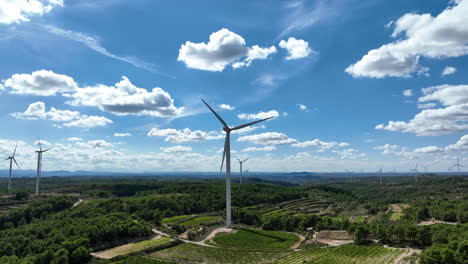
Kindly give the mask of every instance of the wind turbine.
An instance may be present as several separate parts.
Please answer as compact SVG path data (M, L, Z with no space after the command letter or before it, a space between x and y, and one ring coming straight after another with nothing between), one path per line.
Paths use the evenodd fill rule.
M40 149L35 152L38 154L37 170L36 181L36 189L35 194L38 195L39 195L39 179L41 174L42 168L42 154L50 150L50 148L45 150L42 149L42 145L39 138L38 142Z
M458 178L460 175L460 167L464 167L463 168L465 167L459 163L459 157L457 157L457 161L454 165L449 168L449 170L454 167L457 167L458 173Z
M274 117L270 117L252 122L231 128L227 124L206 102L202 99L203 103L205 104L221 123L226 134L226 138L225 141L222 161L221 168L222 169L224 162L225 157L226 159L226 227L231 227L231 167L230 144L230 135L232 131L238 130L267 120Z
M11 188L11 181L13 162L15 163L18 168L19 168L19 166L15 158L15 154L17 149L18 142L16 145L13 153L12 156L9 157L4 160L10 160L9 171L8 188L8 192L10 192Z
M419 182L418 181L417 173L419 173L418 166L418 164L416 164L415 169L412 169L411 172L413 172L415 177L415 183Z
M247 158L242 161L236 156L235 157L238 161L240 165L240 182L242 185L243 181L243 163L247 161L248 160L250 159L248 158Z
M381 166L378 170L377 172L379 173L380 183L381 186L383 183L382 175L383 171L381 170L383 170L383 166Z

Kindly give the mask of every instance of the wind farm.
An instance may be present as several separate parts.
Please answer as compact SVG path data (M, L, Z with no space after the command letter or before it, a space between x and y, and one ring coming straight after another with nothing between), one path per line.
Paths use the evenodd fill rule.
M0 264L417 264L468 264L468 11L468 0L359 1L353 0L187 1L69 0L0 0L0 160Z

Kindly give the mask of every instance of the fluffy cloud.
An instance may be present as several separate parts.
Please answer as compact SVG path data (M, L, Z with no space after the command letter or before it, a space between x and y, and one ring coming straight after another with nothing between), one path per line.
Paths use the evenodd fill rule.
M468 150L468 135L464 135L454 144L452 144L446 147L446 150L451 151L457 151L464 150Z
M257 134L239 137L236 141L247 142L251 142L256 144L269 145L282 145L295 143L298 141L297 140L289 138L288 136L282 133L276 132L267 132L265 133Z
M168 147L161 147L160 150L166 153L179 152L191 152L192 150L193 149L189 146L185 146L177 145L178 146Z
M246 44L245 40L239 35L224 28L211 34L208 43L195 43L188 41L179 48L178 61L181 61L185 63L187 67L200 70L215 71L223 71L225 67L232 64L233 68L237 68L250 65L253 60L258 59L265 59L271 54L275 53L277 49L273 46L268 48L262 48L256 45L250 48ZM240 61L242 57L246 57L244 60Z
M10 93L15 94L31 95L44 96L52 96L61 93L67 92L71 92L77 90L78 86L76 82L71 77L64 75L55 73L51 71L43 70L33 72L32 74L14 74L9 78L5 80L3 84L6 88L10 88Z
M66 140L71 141L73 142L74 141L82 141L83 139L79 137L71 137Z
M445 67L442 73L442 76L445 76L453 74L457 71L457 69L453 67L448 66L446 67Z
M337 150L333 150L333 152L337 154L341 159L352 159L365 158L367 155L364 153L358 153L358 149L354 149L350 148L352 149Z
M63 126L70 127L92 128L94 127L101 126L105 126L109 124L113 123L113 121L105 117L101 116L93 116L81 115L83 116L79 116L76 120L63 124Z
M306 106L302 104L298 104L297 106L298 106L300 110L305 111L307 110L307 106Z
M5 0L0 5L0 24L8 24L25 22L30 21L29 17L36 15L40 16L51 11L53 9L58 6L63 7L63 0Z
M52 107L47 113L45 103L39 101L29 105L25 112L21 112L11 113L11 117L12 116L19 119L32 119L30 120L45 119L60 122L65 122L70 121L78 117L80 113L76 111L64 110L58 110Z
M274 146L267 146L263 147L249 147L242 150L244 152L252 152L261 151L268 152L276 150L276 147Z
M425 147L417 148L413 151L416 153L437 153L443 151L443 150L435 146L429 146Z
M413 96L413 90L409 89L408 90L404 90L403 93L403 94L405 97L409 97Z
M130 133L114 133L114 137L127 137L132 136Z
M355 78L360 77L381 78L389 76L392 77L410 77L411 73L419 71L422 67L419 63L419 57L423 57L439 59L449 57L458 57L468 54L468 15L468 0L461 0L459 1L452 1L453 5L451 5L436 17L434 17L430 14L422 14L408 13L399 18L396 22L392 23L394 30L392 36L397 37L404 34L404 36L396 41L372 50L359 61L347 68L346 72L350 74Z
M287 41L283 40L280 41L279 44L280 47L286 49L288 52L288 56L284 58L287 60L293 60L307 57L311 54L316 53L318 53L309 48L309 43L301 39L297 39L293 37L290 37Z
M292 145L294 147L300 148L313 147L319 148L319 152L323 152L330 149L334 147L344 147L349 146L349 143L343 142L339 143L335 142L328 142L322 141L318 139L315 139L311 141L300 142Z
M46 111L46 107L45 103L39 101L29 105L25 112L21 112L11 113L10 115L18 119L23 119L36 120L38 119L55 121L56 122L70 122L64 124L64 126L83 127L89 128L97 126L104 126L113 121L104 117L94 116L81 115L78 111L64 110L58 110L52 107L49 111Z
M222 109L229 110L233 110L236 109L232 106L228 104L222 104L218 106Z
M244 59L244 60L233 63L232 66L233 68L238 69L236 68L246 67L250 66L251 62L256 59L260 59L262 60L266 59L270 55L276 53L277 51L276 47L272 46L268 48L262 48L257 45L254 45L251 49L250 47L248 53L247 58Z
M442 108L426 109L417 114L414 118L407 122L401 121L389 121L387 125L381 124L377 125L376 129L414 133L421 136L430 136L454 133L468 129L468 85L441 85L422 89L423 96L417 100L421 103L437 101L446 107ZM425 107L434 107L436 103L431 103L419 105Z
M271 110L267 112L260 112L252 114L248 114L244 113L238 114L238 118L241 119L245 120L249 120L264 119L270 117L278 117L279 115L278 111L274 110Z
M209 140L219 139L224 138L224 135L219 132L215 131L205 132L200 130L192 131L188 128L180 130L176 129L164 129L152 128L147 135L153 137L164 137L166 142L175 143L198 142Z
M72 99L66 103L75 106L95 106L104 111L119 115L146 115L162 117L169 117L176 116L182 113L183 108L178 108L174 106L174 102L169 93L160 88L153 88L150 92L143 88L139 88L132 84L128 78L123 76L121 81L117 83L113 86L99 85L92 87L77 88L76 92L68 96Z
M113 145L113 144L108 142L104 140L91 140L93 141L81 142L77 142L76 145L81 147L92 148L99 148L112 147Z

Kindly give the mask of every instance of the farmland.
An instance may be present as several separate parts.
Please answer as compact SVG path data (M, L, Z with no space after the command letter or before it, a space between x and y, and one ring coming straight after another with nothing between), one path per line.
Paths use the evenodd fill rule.
M425 259L427 264L445 248L458 263L463 263L463 249L468 232L467 222L466 182L460 179L420 177L421 186L415 187L413 183L404 178L393 178L382 186L372 179L356 179L352 182L338 179L328 179L326 183L319 183L290 186L250 183L233 185L233 230L220 230L224 223L224 182L213 180L158 181L146 178L98 179L79 183L69 178L63 179L64 185L57 188L62 179L46 179L47 189L42 196L26 196L19 200L14 196L1 198L5 209L0 215L0 263L19 264L29 258L42 263L56 263L57 259L67 259L68 263L116 264L203 263L390 263L410 248L421 248L415 259Z
M232 234L219 234L214 238L214 242L218 245L226 247L240 248L263 249L286 249L291 247L299 239L296 235L282 232L269 231L253 229L241 229L236 232Z

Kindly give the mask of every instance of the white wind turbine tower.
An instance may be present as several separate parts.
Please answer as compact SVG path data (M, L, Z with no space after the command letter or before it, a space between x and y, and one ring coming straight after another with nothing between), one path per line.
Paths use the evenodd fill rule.
M384 184L383 183L382 175L383 173L382 169L383 171L383 166L379 167L379 168L377 172L379 173L380 185Z
M223 157L221 166L221 170L224 162L224 158L226 158L226 227L231 227L231 172L230 139L230 135L232 131L238 130L258 123L272 118L274 117L270 117L252 122L242 125L231 128L227 124L206 102L202 99L203 102L223 125L223 129L226 133L226 137L224 146Z
M40 149L35 152L38 153L37 171L36 180L36 187L35 194L38 195L39 195L39 179L41 174L42 168L42 154L50 150L50 148L45 150L42 150L42 145L39 138L38 142Z
M4 160L10 160L9 169L8 187L7 189L9 194L11 188L11 182L12 172L13 162L15 163L18 168L19 168L19 166L15 158L15 154L17 149L18 142L16 145L13 153L12 156L9 157Z
M418 166L418 164L416 164L415 168L410 171L414 173L415 181L416 184L418 181L417 173L419 173Z
M248 160L250 159L248 158L247 158L242 161L236 156L235 157L238 161L240 165L240 182L242 185L243 181L243 163L247 161Z
M449 170L452 168L457 167L458 175L459 178L460 176L460 167L463 167L464 169L464 166L460 164L459 159L459 157L457 157L457 161L454 165L449 168Z

